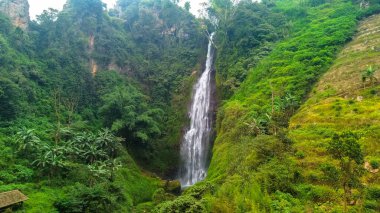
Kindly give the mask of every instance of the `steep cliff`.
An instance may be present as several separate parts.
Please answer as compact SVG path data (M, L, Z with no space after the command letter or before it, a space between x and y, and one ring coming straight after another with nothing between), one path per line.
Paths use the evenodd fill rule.
M8 16L14 25L23 29L25 29L28 27L29 17L29 4L27 0L0 0L0 12L1 12Z

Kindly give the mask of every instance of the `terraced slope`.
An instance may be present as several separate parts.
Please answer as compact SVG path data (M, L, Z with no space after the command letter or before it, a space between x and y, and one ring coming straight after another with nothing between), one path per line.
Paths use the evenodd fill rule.
M366 170L362 182L367 185L369 190L380 189L380 174L377 168L372 168L371 163L375 164L380 161L380 47L380 15L370 17L359 24L358 32L351 42L347 44L338 56L333 65L328 72L323 75L309 96L307 101L290 121L290 136L295 142L294 147L298 150L296 156L298 156L296 161L298 165L303 168L302 175L311 183L317 185L324 185L321 169L322 164L328 162L334 162L326 153L326 144L335 132L352 131L361 135L360 143L365 157L365 165ZM376 71L371 82L367 77L366 81L361 80L363 74L371 65ZM374 205L375 209L380 210L380 205L376 203L380 200L375 200L371 203L365 205Z

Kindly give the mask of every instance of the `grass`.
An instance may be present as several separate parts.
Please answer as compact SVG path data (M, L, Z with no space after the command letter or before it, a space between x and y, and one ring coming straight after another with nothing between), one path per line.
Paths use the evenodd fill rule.
M376 15L371 17L360 23L358 30L359 32L350 43L348 43L338 56L333 65L328 71L319 81L309 96L308 100L292 118L289 125L290 132L289 136L295 143L293 148L304 153L304 158L300 159L295 158L298 166L303 168L302 175L308 177L315 175L315 179L306 179L315 186L322 185L319 175L314 171L318 171L321 164L328 162L333 162L326 152L325 146L334 132L350 130L361 134L360 143L365 156L365 161L368 162L372 159L378 159L380 155L379 145L380 133L380 86L378 81L373 87L368 81L364 87L361 78L361 74L367 66L372 65L376 67L380 65L380 52L372 48L380 45L380 31L377 29L380 24L380 15ZM380 184L380 180L376 174L366 171L361 181L370 188ZM339 202L342 192L339 191L333 194L338 197L335 202ZM375 76L380 77L380 71Z
M295 23L293 35L277 45L269 56L261 61L258 66L250 70L248 77L231 99L224 104L218 115L217 139L215 143L207 180L217 185L212 207L220 211L243 212L269 212L279 208L284 211L286 206L278 207L275 192L279 191L295 196L300 211L309 211L322 212L340 210L342 191L336 191L323 183L320 165L332 161L326 154L326 143L334 132L349 129L363 133L361 141L365 155L370 158L376 156L379 134L380 104L378 95L371 95L376 88L372 88L362 89L361 74L367 64L378 61L378 53L370 48L356 48L355 52L345 51L351 44L346 44L354 35L356 24L355 7L347 3L336 1L316 8L306 8L307 16ZM290 132L287 137L295 144L289 147L275 136L256 137L248 126L270 113L271 95L273 91L277 97L289 93L295 96L300 103L307 97L307 101L290 121ZM279 10L295 6L293 1L285 1L287 5L278 4ZM378 19L371 16L364 24L369 24ZM356 101L357 96L363 96L363 101ZM294 154L302 152L302 158ZM378 35L369 34L373 39ZM359 31L364 29L361 23ZM298 25L304 23L304 28ZM365 40L365 36L359 38Z

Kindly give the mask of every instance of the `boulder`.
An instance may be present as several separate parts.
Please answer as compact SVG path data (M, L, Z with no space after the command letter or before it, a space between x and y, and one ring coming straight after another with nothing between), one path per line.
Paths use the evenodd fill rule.
M165 186L165 191L170 192L168 193L179 194L181 193L181 184L179 180L173 180L171 181L166 181Z

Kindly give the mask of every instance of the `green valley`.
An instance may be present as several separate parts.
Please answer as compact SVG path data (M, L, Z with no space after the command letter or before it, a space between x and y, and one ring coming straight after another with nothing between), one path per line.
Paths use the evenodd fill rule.
M110 7L100 0L66 0L61 11L48 8L34 18L29 16L29 6L40 3L24 0L0 0L0 212L158 212L162 213L189 212L380 212L380 2L376 0L273 0L251 1L211 0L201 4L197 1L155 0L117 0L115 7ZM12 190L17 190L29 198L24 201L17 197ZM198 13L194 14L192 7L199 8Z

